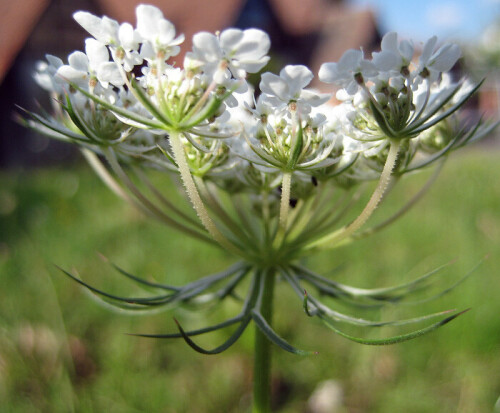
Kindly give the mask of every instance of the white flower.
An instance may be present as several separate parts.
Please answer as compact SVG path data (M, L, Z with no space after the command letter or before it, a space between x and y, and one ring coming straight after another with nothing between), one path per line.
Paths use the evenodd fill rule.
M374 64L371 62L364 59L362 51L350 49L344 53L338 63L324 63L319 70L319 76L320 80L326 83L335 83L344 88L350 95L354 95L358 90L360 85L368 78L376 76L378 72Z
M59 58L51 55L46 55L47 62L41 61L37 62L36 71L33 76L38 85L47 91L52 92L61 93L62 91L60 78L55 76L59 68L64 65L63 61Z
M429 77L431 81L435 81L441 72L446 72L450 70L461 56L461 52L458 45L451 43L447 43L441 46L438 50L434 51L435 46L437 42L437 37L433 36L425 43L416 72L421 77Z
M264 101L270 105L275 107L278 111L284 109L292 102L296 103L296 109L299 113L304 114L309 113L312 107L318 106L329 100L330 94L318 94L312 91L304 89L311 81L314 77L312 73L306 66L298 65L286 65L280 72L280 76L267 72L262 75L259 87L263 94Z
M109 45L114 58L119 62L123 64L126 71L131 71L135 65L141 64L142 60L137 51L141 40L140 36L129 23L118 24L118 22L105 16L100 18L87 12L79 11L73 15L74 19L97 40L105 45Z
M274 113L274 107L265 100L265 95L261 94L255 103L254 100L254 107L250 107L250 102L244 102L245 108L253 114L255 118L262 122L266 122L268 116Z
M221 82L227 76L226 69L229 69L233 76L239 78L244 78L247 73L256 73L266 65L270 58L266 55L270 46L270 41L268 35L263 31L256 29L241 30L232 28L223 31L219 37L207 32L201 32L196 34L193 38L193 53L189 53L189 58L194 65L196 61L198 66L202 66L203 71L208 74L213 75L216 82Z
M136 8L137 24L137 30L144 41L141 50L141 56L150 61L158 58L164 61L173 56L175 56L181 51L179 46L184 40L184 35L175 36L176 34L174 25L169 21L165 19L161 10L156 7L148 5L140 5Z
M399 74L404 67L408 68L412 60L414 52L414 47L411 41L403 40L398 45L398 35L394 32L389 32L382 38L381 47L381 52L373 53L373 62L378 69L382 71L393 71Z
M85 41L86 47L86 53L76 51L69 55L68 59L69 65L64 65L58 68L57 74L64 79L84 88L90 87L95 88L98 81L101 86L106 89L110 83L116 86L122 86L124 82L116 63L109 61L109 51L103 44L96 40L90 38Z

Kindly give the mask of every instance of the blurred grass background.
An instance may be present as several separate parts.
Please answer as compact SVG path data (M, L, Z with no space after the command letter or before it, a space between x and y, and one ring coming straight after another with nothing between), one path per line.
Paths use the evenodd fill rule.
M120 278L97 256L99 251L126 270L175 285L221 269L232 261L228 256L149 221L108 191L86 166L71 169L43 169L29 172L0 172L0 412L46 412L248 412L251 401L253 329L223 355L205 356L196 353L181 341L152 340L128 336L126 332L175 332L174 315L188 328L195 328L238 311L237 303L226 303L222 308L199 315L182 310L143 316L123 314L104 308L52 265L75 270L86 280L108 291L133 295L136 287ZM500 152L481 149L461 153L451 158L429 194L406 216L381 233L348 246L311 258L309 264L322 272L343 264L342 270L334 274L337 280L361 287L383 286L399 283L449 261L457 260L443 272L443 288L465 274L488 254L489 258L463 284L441 299L411 308L385 309L373 317L414 316L452 308L472 310L436 332L407 343L386 347L367 347L348 342L304 315L301 302L285 287L277 289L275 326L285 339L302 348L320 351L318 356L302 358L276 349L273 370L275 412L309 412L307 400L320 383L333 378L344 393L339 412L492 412L500 393L500 256ZM424 183L430 171L406 178L375 215L374 222L394 211ZM218 332L198 341L210 347L222 342L229 332ZM373 337L383 337L400 330L387 329L358 332Z

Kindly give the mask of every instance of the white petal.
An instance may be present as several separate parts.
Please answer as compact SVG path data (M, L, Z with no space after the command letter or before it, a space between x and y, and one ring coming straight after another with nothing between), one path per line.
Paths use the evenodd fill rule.
M179 46L172 46L174 47L169 47L169 55L172 56L176 56L180 53L180 49L181 50Z
M399 57L392 52L388 51L381 51L383 52L373 53L372 61L379 70L386 71L393 70L397 69L397 66L400 61Z
M120 45L127 51L133 50L137 50L139 45L140 36L138 34L134 29L130 23L124 23L120 25L118 32L118 37Z
M272 96L276 96L287 103L291 99L288 86L286 82L280 77L276 75L269 72L265 72L261 77L261 81L259 85L260 90L264 93Z
M255 60L259 59L263 57L268 53L270 46L270 41L269 37L266 33L261 30L257 29L248 29L243 32L243 38L239 47L235 55L238 59L247 60Z
M223 31L220 36L220 44L221 48L228 52L232 52L241 41L244 35L242 30L238 29L231 28Z
M100 42L94 39L86 39L85 43L86 47L85 48L89 61L89 66L92 70L96 70L98 66L102 63L109 61L109 52L106 46L105 46Z
M361 60L360 65L360 72L366 77L372 77L377 75L378 74L378 70L377 69L373 63L367 60Z
M292 87L289 87L295 91L302 89L310 83L314 76L312 72L305 66L301 65L286 65L280 72L280 76Z
M58 68L64 64L62 60L58 57L49 54L45 55L45 56L49 64L55 68Z
M459 46L455 44L446 44L440 48L432 59L432 68L441 72L445 72L450 70L455 64L460 57L461 53Z
M85 72L76 70L73 66L65 65L60 67L57 71L57 76L67 81L75 83L80 86L87 86L88 78L88 74L85 70Z
M433 36L426 42L423 48L419 61L422 66L425 66L429 60L431 56L437 41L437 36Z
M159 40L160 44L167 46L174 39L175 35L175 27L170 21L163 19L158 22L158 30L157 37Z
M352 100L352 96L348 94L346 90L344 89L339 89L336 93L336 99L340 101L348 101Z
M193 51L198 55L204 60L208 62L219 61L222 57L222 51L220 47L219 42L216 36L210 33L206 32L198 32L193 38Z
M413 57L414 51L414 47L411 41L404 40L400 43L399 50L406 64L410 63Z
M311 90L302 90L301 94L300 95L301 100L305 101L310 105L314 107L319 106L326 102L331 98L331 94L320 94L315 92Z
M381 49L384 51L397 52L398 48L397 47L397 37L398 37L396 32L390 32L386 34L385 34L381 42Z
M99 65L97 72L97 77L101 83L110 83L116 86L121 86L125 83L115 62L106 62Z
M347 93L351 95L355 95L357 92L359 88L359 86L354 80L350 82L345 89L346 89Z
M95 16L90 13L83 11L79 11L73 14L73 18L90 34L97 39L103 38L103 33L102 22L101 18Z
M180 34L178 37L169 42L170 46L179 45L183 43L185 39L185 35L184 34Z
M357 70L360 62L363 58L363 54L360 50L348 49L343 55L340 59L338 63L338 68L337 68L339 72L346 71L352 71Z
M158 32L158 25L159 21L163 20L163 14L160 9L154 6L140 4L136 9L137 25L137 29L140 34L144 39L153 40L157 36Z
M119 25L117 21L109 18L107 16L103 16L102 21L103 39L97 39L106 44L116 43L118 40L118 35Z
M219 67L215 72L213 75L213 80L218 84L222 84L230 78L230 75L226 69L222 69Z
M140 51L140 55L143 59L148 60L152 60L156 57L156 53L155 53L152 45L151 42L147 41L143 42Z
M337 63L325 63L323 64L322 64L318 73L319 79L323 82L328 83L332 83L336 82L339 76L337 68Z
M84 72L88 72L89 62L89 60L86 54L80 51L75 51L68 56L68 60L69 64L73 69Z
M267 64L271 57L267 56L266 56L256 61L250 61L236 62L238 63L233 66L243 69L245 72L250 73L255 73L259 71Z

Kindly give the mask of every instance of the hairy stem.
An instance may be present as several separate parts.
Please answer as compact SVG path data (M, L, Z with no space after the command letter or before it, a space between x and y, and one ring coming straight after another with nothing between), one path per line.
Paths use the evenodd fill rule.
M232 244L219 230L209 215L207 210L201 198L190 171L187 161L183 145L180 138L180 134L172 131L169 136L170 143L172 148L175 160L177 164L183 182L188 195L199 218L205 228L213 238L216 241L224 248L228 251L241 256L246 256L243 252Z
M283 173L281 191L280 213L279 216L279 224L277 233L273 243L275 247L279 247L283 240L286 232L288 217L290 206L290 202L291 182L292 174L288 172Z
M329 234L315 242L310 244L309 248L323 245L327 243L331 245L337 244L349 237L362 227L373 213L382 199L389 185L392 173L397 160L400 146L400 139L391 141L389 152L382 172L378 183L371 197L363 210L355 220L345 227L339 230Z

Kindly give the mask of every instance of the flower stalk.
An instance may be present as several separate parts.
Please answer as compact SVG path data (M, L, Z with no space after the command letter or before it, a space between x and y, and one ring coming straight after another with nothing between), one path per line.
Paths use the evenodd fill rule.
M389 153L378 183L368 202L360 214L355 220L345 227L310 244L309 248L323 246L327 244L331 247L337 245L346 239L350 237L364 225L373 213L381 201L388 187L394 167L395 167L400 147L400 140L395 140L390 143Z
M187 163L182 143L180 139L180 134L175 132L171 132L169 138L174 155L175 160L179 168L179 172L186 189L186 191L200 220L205 228L215 241L221 245L224 249L237 255L244 255L244 253L238 248L233 245L218 229L211 218L199 194Z

